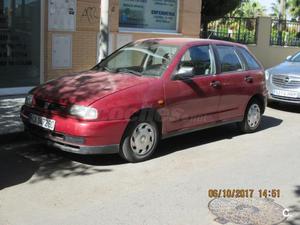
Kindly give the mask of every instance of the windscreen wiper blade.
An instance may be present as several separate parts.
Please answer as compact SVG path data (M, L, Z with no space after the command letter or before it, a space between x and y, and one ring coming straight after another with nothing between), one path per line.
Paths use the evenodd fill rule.
M126 68L120 68L119 70L118 68L116 72L127 73L133 74L138 76L142 76L143 74L137 71L128 69Z

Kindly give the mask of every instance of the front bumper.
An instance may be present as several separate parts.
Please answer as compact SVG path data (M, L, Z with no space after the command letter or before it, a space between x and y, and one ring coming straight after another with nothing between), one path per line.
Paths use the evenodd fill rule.
M290 89L278 87L273 84L271 80L270 79L267 83L268 95L268 101L270 101L286 103L300 105L300 89ZM274 90L287 91L297 92L298 93L298 97L294 98L295 97L288 97L276 95L274 94Z
M104 121L86 122L59 116L60 115L52 115L39 112L25 106L21 111L21 118L24 124L25 130L34 136L44 140L49 145L64 151L79 154L112 154L119 153L119 145L122 137L127 125L127 121ZM56 123L54 131L51 131L32 124L29 121L29 115L32 113L49 118L54 119Z
M83 155L106 154L115 154L119 153L119 146L118 144L98 146L88 146L80 145L79 143L83 142L83 138L81 137L74 137L53 132L49 132L34 125L29 124L26 122L24 123L25 127L25 131L35 137L39 138L49 146L60 149L61 150L67 152L79 154Z
M268 101L273 102L271 101L275 102L279 102L291 104L300 105L300 98L294 99L296 98L289 98L285 97L277 96L270 94L268 96Z

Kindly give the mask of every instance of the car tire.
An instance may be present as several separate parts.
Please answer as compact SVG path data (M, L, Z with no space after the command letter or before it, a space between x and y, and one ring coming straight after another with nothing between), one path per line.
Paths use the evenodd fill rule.
M156 149L160 138L159 132L157 124L153 121L141 121L135 120L131 122L128 128L125 132L123 139L120 146L120 156L129 162L134 163L141 162L149 159L152 155Z
M248 105L246 109L246 110L243 121L238 124L240 129L243 133L252 133L256 131L259 127L261 123L262 118L262 114L263 110L261 104L258 100L254 99Z

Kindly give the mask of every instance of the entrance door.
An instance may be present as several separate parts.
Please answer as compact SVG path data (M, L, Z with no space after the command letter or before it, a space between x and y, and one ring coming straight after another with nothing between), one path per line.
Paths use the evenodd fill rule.
M41 26L40 22L41 4L41 0L0 0L0 94L14 94L13 92L19 89L20 90L25 87L30 87L38 85L40 82L40 40ZM9 90L15 90L10 93Z

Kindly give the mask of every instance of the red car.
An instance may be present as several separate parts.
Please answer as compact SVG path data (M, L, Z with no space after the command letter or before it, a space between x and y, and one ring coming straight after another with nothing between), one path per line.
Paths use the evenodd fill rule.
M29 132L45 139L53 146L65 151L81 154L106 154L117 153L130 162L139 162L148 159L157 147L159 140L186 133L230 123L238 123L243 132L254 132L259 126L265 109L267 92L265 84L264 71L261 65L245 46L228 42L209 40L173 38L175 39L149 39L141 40L131 43L116 51L89 71L61 77L37 87L30 92L21 111L21 116L26 128Z

